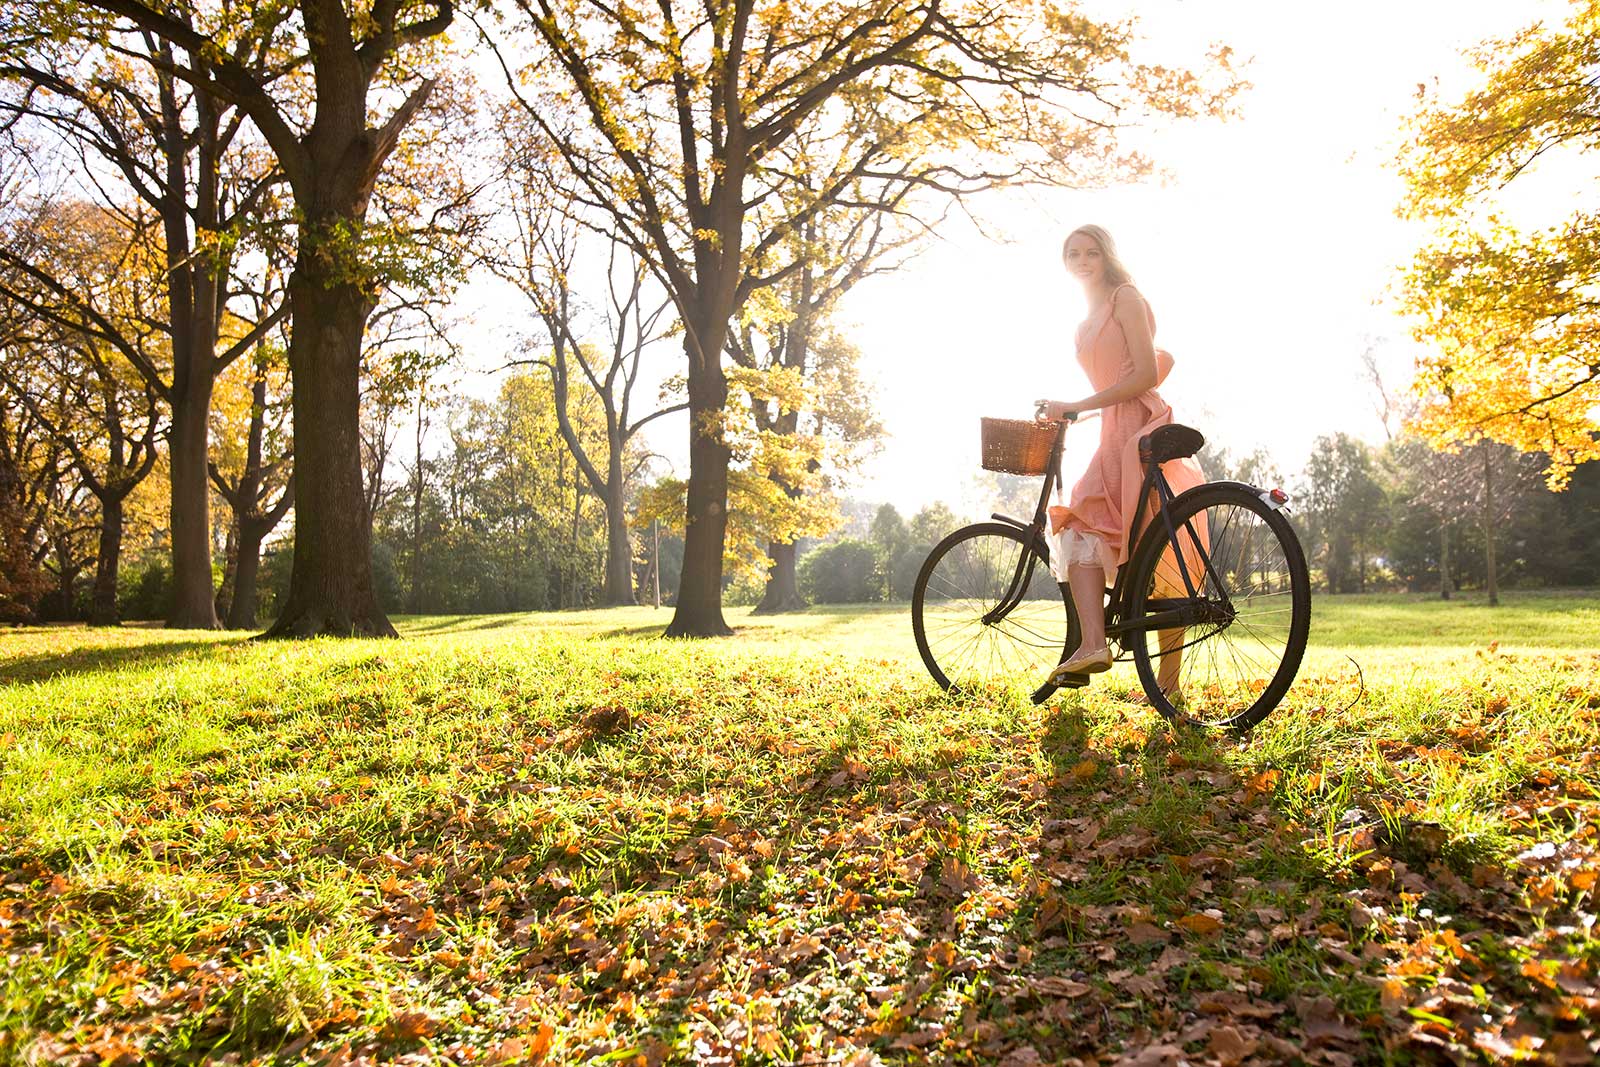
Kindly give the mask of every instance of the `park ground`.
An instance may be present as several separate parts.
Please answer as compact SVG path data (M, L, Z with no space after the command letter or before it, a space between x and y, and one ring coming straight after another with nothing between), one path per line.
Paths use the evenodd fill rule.
M0 632L0 1063L993 1063L1188 1063L1595 1062L1600 1045L1595 892L1600 874L1600 593L1511 594L1502 607L1397 595L1316 600L1311 653L1284 707L1242 738L1176 730L1128 699L1129 668L1038 708L1013 691L954 699L934 690L916 662L904 606L825 610L769 620L730 611L738 636L708 643L659 640L665 609L400 620L401 641L250 642L230 634L45 628Z

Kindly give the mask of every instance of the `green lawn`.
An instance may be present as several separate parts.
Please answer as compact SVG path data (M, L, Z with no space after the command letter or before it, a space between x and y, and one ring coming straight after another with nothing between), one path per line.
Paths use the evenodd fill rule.
M714 643L659 640L667 609L401 620L401 642L251 643L232 635L43 627L0 634L0 1063L238 1062L1049 1063L1068 1059L1168 1063L1593 1060L1597 1052L1596 799L1600 787L1600 594L1512 594L1503 607L1396 596L1317 599L1311 654L1284 707L1243 739L1177 731L1130 701L1127 668L1037 709L1013 692L952 700L921 674L903 606L822 610L770 620L730 611L738 636Z

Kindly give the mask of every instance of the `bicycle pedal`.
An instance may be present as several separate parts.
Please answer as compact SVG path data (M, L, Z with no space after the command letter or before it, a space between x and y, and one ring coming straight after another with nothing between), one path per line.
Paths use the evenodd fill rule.
M1061 675L1055 682L1057 688L1068 688L1072 689L1086 687L1092 682L1091 675L1079 673Z

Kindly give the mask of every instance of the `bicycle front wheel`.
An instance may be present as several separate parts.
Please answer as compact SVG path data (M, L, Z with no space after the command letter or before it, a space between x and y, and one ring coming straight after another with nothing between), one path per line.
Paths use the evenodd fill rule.
M1286 517L1244 484L1209 484L1185 493L1171 505L1170 515L1181 551L1176 551L1159 511L1141 540L1130 565L1128 623L1164 618L1180 622L1166 628L1146 627L1126 633L1122 644L1131 648L1141 684L1152 705L1164 714L1212 727L1242 729L1258 723L1277 706L1293 682L1305 650L1310 622L1310 582L1303 551Z
M1025 684L1036 704L1056 690L1044 680L1077 641L1077 618L1065 588L1055 581L1042 546L1030 540L1026 532L1002 522L972 524L946 537L930 552L917 578L912 597L912 626L920 654L932 678L945 690L971 690Z

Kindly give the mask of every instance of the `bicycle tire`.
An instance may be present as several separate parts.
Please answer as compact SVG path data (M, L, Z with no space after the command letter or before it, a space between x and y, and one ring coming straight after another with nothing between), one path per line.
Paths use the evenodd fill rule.
M935 682L949 692L1027 681L1036 684L1029 699L1040 704L1058 688L1043 680L1078 642L1078 620L1065 585L1054 580L1044 546L1021 529L999 521L972 524L947 536L930 551L918 574L912 596L912 628L922 660ZM992 623L983 618L1005 598L1023 552L1032 556L1033 568L1027 593L1009 614ZM1061 605L1060 620L1054 618L1053 602Z
M1151 705L1165 716L1215 728L1241 730L1256 725L1275 709L1291 687L1304 655L1309 632L1311 589L1304 553L1287 518L1253 488L1240 483L1211 483L1189 490L1171 503L1170 516L1192 574L1208 605L1218 605L1215 619L1183 629L1132 631L1123 635L1123 647L1130 647L1140 682ZM1159 590L1190 603L1165 522L1158 511L1141 538L1130 565L1128 619L1145 617ZM1159 675L1163 656L1177 653L1180 702L1162 690ZM1188 558L1198 538L1205 538L1210 567Z

